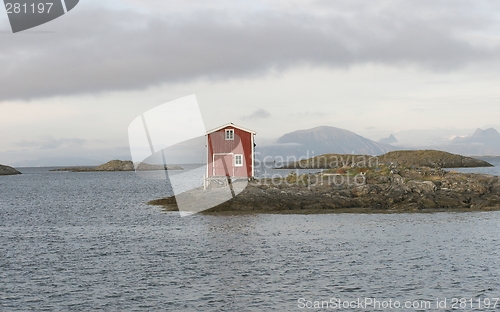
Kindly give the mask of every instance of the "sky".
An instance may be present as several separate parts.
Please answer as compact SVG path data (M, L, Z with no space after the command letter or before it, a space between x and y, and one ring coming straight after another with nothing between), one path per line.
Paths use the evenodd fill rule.
M75 8L60 18L30 30L12 34L5 9L0 11L0 163L19 166L35 164L82 164L93 161L99 163L114 158L130 158L127 129L130 123L144 112L169 101L195 93L207 130L231 122L256 131L256 144L268 144L287 132L324 125L348 129L375 141L392 133L418 133L423 130L450 135L469 135L477 128L500 127L500 3L493 1L404 1L254 0L250 1L82 0Z

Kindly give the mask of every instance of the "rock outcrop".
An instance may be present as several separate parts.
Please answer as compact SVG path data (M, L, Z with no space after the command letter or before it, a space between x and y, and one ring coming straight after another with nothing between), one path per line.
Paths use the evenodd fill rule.
M132 161L112 160L96 167L75 167L61 168L50 170L53 171L59 171L82 172L105 172L128 171L135 171L134 165ZM137 170L142 170L146 171L153 170L183 170L183 168L178 166L173 166L155 165L142 163L138 165Z
M112 160L104 164L98 166L92 171L132 171L134 170L134 166L132 161Z
M324 173L298 175L293 173L284 178L276 179L261 179L250 182L242 192L232 199L203 212L210 213L232 212L245 213L259 212L268 213L310 213L333 212L406 212L459 210L463 211L484 210L500 210L500 177L478 174L466 174L425 167L415 169L389 166L366 170L351 169L343 174ZM171 197L150 202L150 204L161 205L170 210L177 210L175 198ZM198 189L187 192L191 199L203 198L204 189Z
M5 175L13 175L22 174L19 171L11 167L3 165L0 165L0 176Z
M486 167L493 167L490 163L482 160L441 151L433 150L403 150L389 152L380 156L341 154L326 154L290 163L282 168L289 169L293 169L297 168L304 169L331 169L347 167L366 167L373 168L382 165L392 165L411 168L421 167L440 168Z
M436 150L403 150L401 151L392 151L380 156L379 159L383 160L385 164L392 163L407 167L420 167L443 168L453 168L476 167L493 167L493 165L485 161L478 159Z

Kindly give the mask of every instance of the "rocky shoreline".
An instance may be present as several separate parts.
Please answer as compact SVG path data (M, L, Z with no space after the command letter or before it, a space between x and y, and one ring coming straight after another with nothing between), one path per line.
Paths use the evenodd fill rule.
M103 164L95 167L89 166L70 167L53 169L49 171L58 171L81 172L104 172L127 171L134 171L136 170L132 161L113 160ZM178 166L173 166L155 165L142 163L137 166L137 171L167 170L183 170L183 168Z
M202 212L223 214L232 213L334 213L338 212L363 213L433 212L438 211L479 211L500 210L500 177L481 174L466 174L425 166L404 166L393 162L388 165L384 164L375 168L359 167L347 167L310 174L297 175L294 171L285 177L274 179L258 179L247 183L233 182L233 188L245 188L242 192L230 200ZM206 200L206 191L200 188L178 195L177 198L188 198L195 206L197 200ZM169 197L149 202L149 204L162 206L167 210L178 210L175 197ZM211 193L216 197L216 191Z
M242 192L230 200L203 212L208 213L240 212L253 213L308 213L331 212L419 212L456 210L469 211L500 210L500 177L478 174L468 174L449 172L439 169L421 168L412 170L405 170L399 173L379 174L366 173L366 183L340 183L332 182L332 177L338 181L343 177L345 182L350 175L338 175L310 174L299 176L292 174L282 179L263 179L250 182ZM178 210L175 198L169 197L149 202L149 204L163 206L168 210ZM180 195L203 199L204 189L196 189ZM242 182L234 182L236 188ZM357 178L351 175L352 181Z
M0 166L0 176L7 175L15 175L22 174L21 172L9 166L1 165Z

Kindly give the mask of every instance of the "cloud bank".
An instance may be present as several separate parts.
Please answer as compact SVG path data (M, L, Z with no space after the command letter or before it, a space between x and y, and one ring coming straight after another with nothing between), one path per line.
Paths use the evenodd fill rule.
M247 12L240 10L230 11L209 7L174 14L127 9L117 10L104 6L100 7L80 5L73 13L40 29L51 29L55 32L0 36L0 61L3 66L0 76L0 101L14 99L30 100L35 98L148 88L162 84L192 81L198 79L226 79L267 74L270 70L279 71L303 65L337 68L348 68L355 65L373 63L391 66L415 66L432 71L453 71L472 64L498 62L500 58L500 40L495 39L492 31L500 24L489 2L478 2L473 5L467 2L453 1L411 3L395 1L332 3L328 1L315 1L308 10L279 10L276 6Z

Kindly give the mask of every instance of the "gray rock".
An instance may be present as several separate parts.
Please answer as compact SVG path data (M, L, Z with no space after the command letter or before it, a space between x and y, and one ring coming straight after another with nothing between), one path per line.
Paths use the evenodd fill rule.
M328 184L328 176L323 176L325 183L316 183L313 178L311 184L297 183L281 184L275 187L263 179L250 182L242 192L232 199L208 210L205 212L238 212L259 211L263 212L298 211L302 213L315 213L322 210L330 210L338 212L363 212L386 211L394 212L441 211L450 209L462 211L483 210L500 210L500 177L480 174L469 174L449 172L440 169L424 168L399 170L401 174L391 174L387 168L382 170L372 170L367 172L366 184L360 185L346 183L341 186ZM149 202L153 204L158 204L175 210L175 197ZM189 192L194 196L204 193L204 189L196 189ZM323 177L318 172L317 179Z
M3 175L13 175L22 174L19 171L11 167L3 165L0 165L0 176Z
M412 192L415 192L420 194L423 193L427 193L436 191L437 189L436 185L431 181L418 181L412 180L407 183L407 185Z

